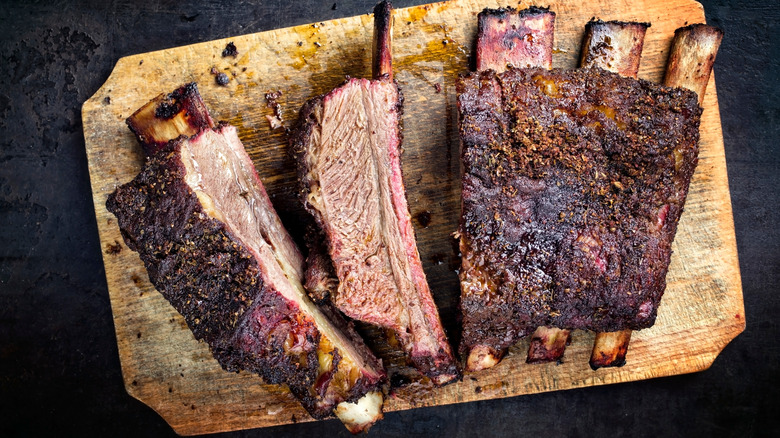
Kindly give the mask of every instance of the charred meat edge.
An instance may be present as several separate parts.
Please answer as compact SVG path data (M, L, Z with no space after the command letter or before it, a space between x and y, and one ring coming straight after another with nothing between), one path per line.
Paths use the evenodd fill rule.
M258 287L249 287L237 306L231 327L240 326L246 333L249 317L240 318L242 313L259 307L250 307L253 299L260 298L260 307L264 306L268 322L281 317L270 305L275 301L289 310L291 318L306 326L308 343L317 342L300 364L289 359L287 371L273 368L273 362L259 367L239 346L228 344L208 329L201 330L202 321L219 312L219 301L214 309L204 309L194 312L174 296L167 294L166 283L158 281L154 284L184 316L197 338L206 340L220 363L228 370L246 369L259 373L271 383L288 383L291 389L313 416L320 418L335 413L353 433L365 430L381 417L382 396L379 387L386 377L381 365L350 326L335 312L326 308L318 309L308 300L301 284L303 277L303 260L297 248L279 220L250 159L241 145L234 128L224 125L215 126L195 86L192 82L168 94L162 94L137 111L127 121L149 156L146 167L156 165L165 170L164 175L173 175L167 182L169 191L179 191L169 203L174 204L184 199L184 204L193 209L186 221L203 226L230 244L239 260L255 260L248 265L256 270L266 264L265 271L245 280L259 283L263 296L250 296ZM216 208L212 196L198 185L203 181L198 168L210 163L198 163L190 148L200 141L223 141L234 145L218 152L233 168L234 182L241 180L244 185L239 194L250 214L263 216L268 228L253 236L253 230L241 229L235 219ZM127 242L140 251L152 279L159 270L159 261L150 259L137 244L144 240L128 233L133 224L126 224L122 231ZM108 199L112 211L122 208L117 199L120 189ZM139 183L135 189L150 191L155 189ZM211 235L205 234L199 237L205 241L216 240ZM236 266L223 266L236 277ZM264 251L269 260L262 260L258 251ZM261 326L258 331L275 329ZM257 357L261 365L265 357ZM281 349L290 347L289 341ZM223 185L230 187L232 180Z

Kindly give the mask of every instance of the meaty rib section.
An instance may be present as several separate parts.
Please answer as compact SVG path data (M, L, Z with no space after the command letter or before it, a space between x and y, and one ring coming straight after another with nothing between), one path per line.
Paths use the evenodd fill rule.
M268 383L285 383L314 418L323 418L335 412L351 430L364 430L381 416L382 395L378 390L386 377L382 366L347 323L333 311L316 307L308 298L303 288L303 258L276 213L233 126L219 125L214 128L204 128L192 137L183 136L158 149L147 161L139 175L109 195L107 208L117 216L120 229L129 247L138 252L147 269L151 282L183 316L196 338L205 341L220 364L228 371L246 370L260 374ZM371 418L361 424L343 418L364 407L354 402L373 404ZM166 123L175 117L159 117L158 123ZM174 130L178 128L168 127L157 131Z
M473 346L486 346L496 355L539 326L606 331L646 328L653 324L664 289L672 242L697 159L700 109L694 93L619 76L599 69L564 70L512 69L504 73L484 72L467 75L458 81L462 158L464 166L462 220L460 228L463 263L461 272L463 332L461 351L467 356Z
M695 91L698 96L698 104L702 105L704 94L723 33L720 29L702 24L694 24L676 30L669 56L664 84L669 87L682 87ZM620 46L629 47L631 41L638 42L641 47L640 31L644 35L641 23L590 22L585 34L593 35L601 32L602 37L612 36L610 44L591 51L599 53L594 64L601 65L605 56L627 60L639 54L642 50L636 47L628 52L620 50ZM623 366L631 336L630 329L614 332L601 332L596 335L589 365L594 369L607 366ZM607 64L604 68L626 76L636 77L638 70L638 58L634 68L621 68L620 65L630 65L634 63L617 62L611 65ZM603 28L598 32L590 32L596 26ZM590 38L591 43L598 39Z
M510 66L552 68L552 58L554 42L554 29L555 13L546 9L533 7L519 11L512 8L492 9L484 9L478 16L478 26L476 46L476 71L491 69L500 74ZM570 332L548 327L539 327L531 337L527 361L531 363L552 360L560 360L570 339ZM472 345L468 356L465 361L467 371L476 371L494 366L504 353L495 351L487 345Z
M644 39L649 23L592 20L586 25L580 61L580 67L598 67L626 77L637 78L639 69ZM614 332L598 332L595 338L590 361L590 365L594 370L600 367L621 366L625 364L625 359L632 332L627 329Z
M443 383L457 377L457 370L422 268L407 206L400 164L401 133L399 128L402 98L395 82L385 76L376 80L352 79L333 91L310 101L302 108L292 146L297 157L304 202L327 238L328 250L339 284L330 300L349 317L393 330L412 363L435 382Z

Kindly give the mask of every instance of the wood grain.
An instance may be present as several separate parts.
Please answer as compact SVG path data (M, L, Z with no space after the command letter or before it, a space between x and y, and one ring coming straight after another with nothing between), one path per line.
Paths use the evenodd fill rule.
M272 130L265 116L273 114L263 95L280 89L284 122L290 125L304 101L341 83L347 75L368 77L371 73L372 16L366 15L242 36L121 58L107 81L83 106L82 115L94 201L124 380L129 393L155 409L179 434L187 435L261 427L311 419L283 387L263 384L255 375L224 373L203 343L197 342L173 308L152 288L139 257L124 245L115 220L105 209L106 196L118 185L133 179L142 165L142 152L123 120L158 93L169 92L186 81L196 81L215 119L234 123L285 225L298 240L302 235L301 222L304 212L295 195L296 180L283 129ZM526 341L516 345L496 368L467 376L460 382L434 390L415 384L399 390L385 403L388 411L630 381L705 370L718 354L746 325L714 74L704 99L699 164L679 228L667 281L668 285L655 327L634 333L625 367L591 370L588 361L594 334L577 331L562 364L525 365ZM403 172L424 268L448 333L457 342L458 256L452 233L456 230L460 208L460 171L454 84L457 75L467 71L479 10L507 5L485 0L459 0L396 10L394 32L394 74L405 95ZM686 24L705 21L702 6L692 0L598 0L589 2L551 2L549 7L557 13L555 67L576 67L585 23L592 17L653 23L646 36L640 78L661 82L673 30ZM231 80L226 87L216 85L212 69L227 73ZM231 40L239 50L238 57L222 57L221 52Z

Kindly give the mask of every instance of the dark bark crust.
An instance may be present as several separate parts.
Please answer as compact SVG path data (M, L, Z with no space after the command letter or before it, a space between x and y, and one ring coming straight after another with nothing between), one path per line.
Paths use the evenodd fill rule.
M695 93L618 76L599 69L562 70L512 69L500 75L491 71L466 75L458 83L464 170L461 234L464 265L461 274L464 289L461 303L464 329L461 350L468 351L471 345L488 345L500 351L540 326L605 331L651 327L664 289L672 242L697 160L700 110Z

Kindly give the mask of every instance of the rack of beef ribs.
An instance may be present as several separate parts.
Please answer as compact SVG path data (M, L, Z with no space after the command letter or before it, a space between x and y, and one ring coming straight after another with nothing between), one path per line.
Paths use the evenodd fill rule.
M292 239L283 226L233 126L213 123L194 83L155 98L126 120L149 156L137 178L117 188L107 199L107 208L117 217L120 230L128 246L139 254L156 289L183 315L195 338L205 341L222 367L230 371L245 370L259 374L268 383L286 384L313 417L321 418L336 414L353 433L367 428L382 416L382 384L387 380L383 366L344 319L327 307L319 308L310 301L303 288L304 260Z
M622 76L601 69L549 70L537 68L509 68L506 72L480 71L462 77L457 84L463 168L462 215L459 233L462 256L461 283L461 312L463 332L460 348L469 371L495 366L509 346L543 326L550 330L560 341L552 347L562 354L569 329L585 329L600 332L619 332L652 326L664 288L672 242L697 160L700 107L695 93ZM627 63L615 62L612 68L622 73L636 68L638 55Z
M405 351L407 359L425 376L439 386L460 376L422 268L407 204L400 163L402 135L400 125L404 98L392 76L391 40L392 8L388 2L382 2L374 10L375 23L373 62L373 79L350 79L332 91L308 101L302 108L291 139L291 146L297 160L303 202L324 235L326 251L332 265L322 260L322 251L313 251L309 272L315 284L329 275L316 272L319 266L331 267L339 283L317 297L325 296L348 317L387 329Z

